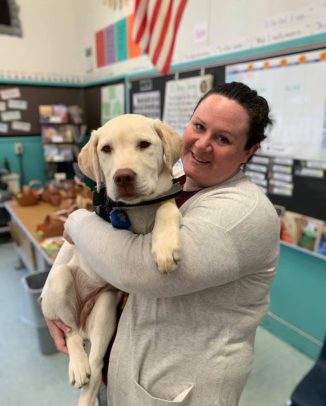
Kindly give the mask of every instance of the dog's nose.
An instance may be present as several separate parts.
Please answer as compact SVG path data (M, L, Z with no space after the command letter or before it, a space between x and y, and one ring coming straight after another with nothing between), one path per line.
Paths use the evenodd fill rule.
M116 171L113 178L114 181L117 186L125 186L130 185L134 182L136 175L136 173L130 169L126 168L124 168Z

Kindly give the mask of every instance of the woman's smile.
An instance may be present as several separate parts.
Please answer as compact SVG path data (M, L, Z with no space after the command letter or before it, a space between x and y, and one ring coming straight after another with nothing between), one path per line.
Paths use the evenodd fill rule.
M192 150L191 153L191 154L193 158L195 161L196 162L200 163L201 164L208 164L211 162L206 160L205 160L200 157L196 155L195 154Z

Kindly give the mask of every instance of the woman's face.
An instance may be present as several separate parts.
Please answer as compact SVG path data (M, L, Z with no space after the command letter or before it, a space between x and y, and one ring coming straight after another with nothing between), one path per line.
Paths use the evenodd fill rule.
M258 145L254 146L247 150L245 148L249 123L249 117L247 111L235 101L221 95L211 95L202 101L195 111L184 133L182 158L184 170L187 177L183 190L195 190L199 188L212 186L223 182L237 173L241 165L247 161L250 156L256 152Z

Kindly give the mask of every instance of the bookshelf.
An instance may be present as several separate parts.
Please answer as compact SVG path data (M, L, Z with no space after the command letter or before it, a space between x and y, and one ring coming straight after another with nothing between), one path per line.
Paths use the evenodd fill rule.
M56 173L64 173L67 179L73 178L75 174L75 168L77 161L77 157L80 150L80 145L86 133L86 127L83 123L82 118L82 109L78 106L69 106L62 104L54 105L39 105L39 113L41 129L42 143L44 158L46 165L46 174L48 179L53 179Z

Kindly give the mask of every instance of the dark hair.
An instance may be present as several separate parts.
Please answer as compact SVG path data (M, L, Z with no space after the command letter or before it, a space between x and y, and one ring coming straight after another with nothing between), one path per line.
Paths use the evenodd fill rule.
M265 131L268 125L272 125L273 121L269 116L270 110L268 103L264 97L258 95L257 92L241 82L232 82L218 85L208 91L205 95L201 97L194 110L194 112L204 99L212 95L221 95L231 100L235 101L247 111L249 118L249 126L247 142L245 148L248 149L264 140L266 138Z

